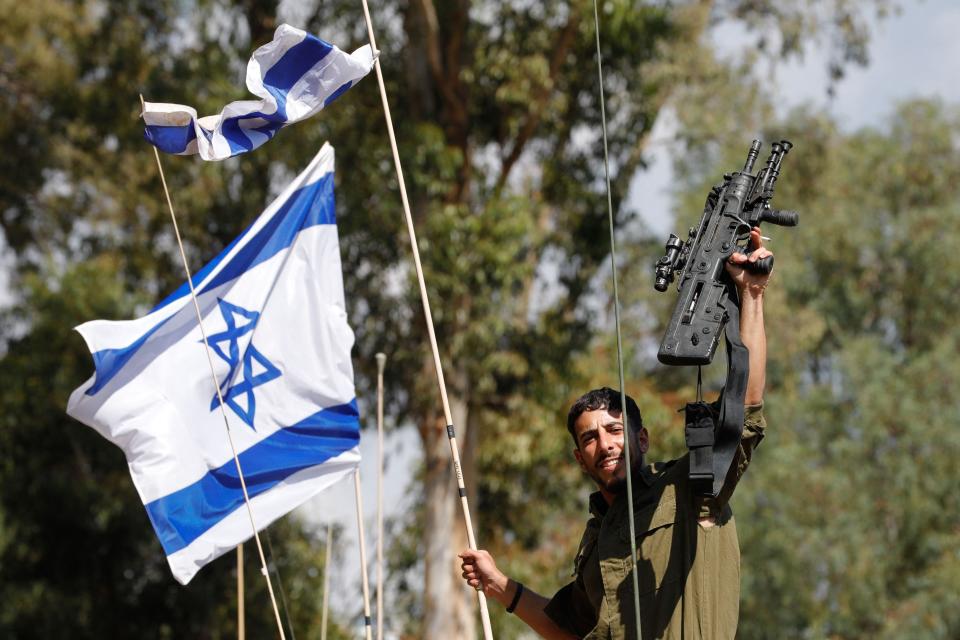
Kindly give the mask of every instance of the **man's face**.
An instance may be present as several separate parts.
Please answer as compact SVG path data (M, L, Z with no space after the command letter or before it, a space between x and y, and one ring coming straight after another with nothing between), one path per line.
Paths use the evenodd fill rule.
M597 484L603 493L613 496L626 488L626 470L624 446L624 432L621 412L616 410L599 409L582 413L574 424L574 431L578 446L574 451L574 455L581 467ZM633 469L639 469L643 464L643 455L648 449L648 437L645 429L641 429L639 434L633 430L633 446L630 452Z

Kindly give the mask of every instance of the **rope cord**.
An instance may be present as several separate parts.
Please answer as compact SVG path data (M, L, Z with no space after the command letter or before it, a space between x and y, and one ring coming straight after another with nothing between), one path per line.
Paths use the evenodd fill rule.
M241 543L236 548L236 557L237 567L236 572L237 576L237 634L238 640L246 640L245 625L244 594L244 583L243 544Z
M171 218L174 231L196 314L208 362L227 436L240 482L245 504L261 563L261 572L265 577L277 627L281 640L286 640L262 545L255 522L245 480L230 427L220 386L216 373L206 332L204 327L200 308L174 210L157 148L154 146L153 150ZM141 94L141 107L146 108Z
M375 55L374 66L376 72L382 104L398 182L420 293L422 305L443 407L451 453L468 540L468 546L472 551L477 549L457 443L454 433L452 419L428 297L420 259L414 226L404 179L392 120L367 0L362 0L363 7L370 43ZM482 590L477 590L484 636L485 640L493 640L493 635L486 598Z
M618 368L621 399L621 411L624 427L627 492L631 555L633 567L632 578L633 605L635 616L636 636L638 640L642 639L640 610L639 606L638 563L633 501L632 471L630 437L628 422L624 372L616 257L616 246L609 166L609 160L602 65L602 57L600 43L600 27L597 0L593 0L600 102L608 214L610 231L612 286L613 286L616 335Z

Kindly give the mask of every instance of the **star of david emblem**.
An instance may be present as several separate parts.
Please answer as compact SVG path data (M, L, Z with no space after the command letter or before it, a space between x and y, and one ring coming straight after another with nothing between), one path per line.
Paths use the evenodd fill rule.
M225 402L250 428L255 430L254 423L256 404L255 388L281 376L280 370L255 348L251 341L241 355L239 340L254 330L261 312L248 310L218 298L219 308L226 324L226 330L210 336L207 340L215 354L229 364L229 370L221 385L221 394ZM219 398L214 394L211 403L211 412L219 406ZM240 376L235 376L237 367L241 367ZM226 349L222 346L226 343Z

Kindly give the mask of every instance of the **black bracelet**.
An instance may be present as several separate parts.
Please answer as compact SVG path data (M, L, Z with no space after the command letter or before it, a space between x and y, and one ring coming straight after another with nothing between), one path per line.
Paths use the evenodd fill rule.
M506 612L512 614L519 602L524 588L523 584L517 581L517 587L513 598L510 604L506 609Z

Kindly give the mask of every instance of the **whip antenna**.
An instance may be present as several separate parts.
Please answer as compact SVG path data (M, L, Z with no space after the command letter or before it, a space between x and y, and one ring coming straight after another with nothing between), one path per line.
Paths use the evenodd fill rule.
M631 557L633 568L631 572L632 580L633 604L635 616L636 636L638 640L642 639L637 568L638 564L633 502L632 471L630 437L627 412L624 373L616 258L616 246L609 166L601 49L600 44L600 28L597 1L593 0L600 103L608 215L610 232L610 245L612 282L613 288L618 368L621 399L621 411L624 433L624 450L626 470L628 517L629 522Z

